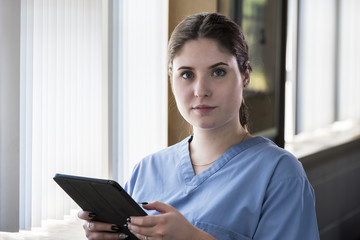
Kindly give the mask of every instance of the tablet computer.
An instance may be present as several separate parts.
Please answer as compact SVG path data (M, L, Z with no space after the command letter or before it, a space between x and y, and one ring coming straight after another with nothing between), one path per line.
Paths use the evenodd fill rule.
M56 174L53 179L83 210L92 212L96 215L92 220L115 224L121 228L121 232L125 233L130 237L126 239L137 239L128 229L124 227L127 218L131 216L143 216L147 215L146 213L139 205L116 181L110 180L83 177L63 174Z

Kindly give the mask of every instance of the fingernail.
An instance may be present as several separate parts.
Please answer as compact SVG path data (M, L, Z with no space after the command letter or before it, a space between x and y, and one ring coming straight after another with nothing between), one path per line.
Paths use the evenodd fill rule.
M129 217L125 220L129 223L131 223L131 218Z
M122 225L126 228L128 227L128 224L126 224Z
M111 228L112 231L118 231L121 229L116 225L112 225Z
M149 203L147 202L141 202L138 204L142 204L145 205Z
M88 217L92 218L96 216L95 213L91 212L88 214Z
M121 233L119 235L119 239L125 239L129 236L127 234Z

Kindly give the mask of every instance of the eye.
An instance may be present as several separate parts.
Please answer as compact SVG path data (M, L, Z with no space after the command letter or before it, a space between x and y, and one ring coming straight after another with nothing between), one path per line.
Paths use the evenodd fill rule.
M222 69L217 69L213 72L213 76L218 77L225 76L226 75L226 71Z
M190 71L185 71L187 72L183 72L181 75L181 77L185 79L189 79L194 77L194 74Z

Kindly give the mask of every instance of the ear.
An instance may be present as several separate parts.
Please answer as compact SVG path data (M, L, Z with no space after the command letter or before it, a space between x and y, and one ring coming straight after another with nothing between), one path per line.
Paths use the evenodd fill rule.
M250 82L250 70L248 69L246 69L244 74L242 74L243 78L243 87L246 88Z
M250 82L250 74L251 72L250 61L247 61L244 63L245 71L242 75L243 79L243 87L246 88Z

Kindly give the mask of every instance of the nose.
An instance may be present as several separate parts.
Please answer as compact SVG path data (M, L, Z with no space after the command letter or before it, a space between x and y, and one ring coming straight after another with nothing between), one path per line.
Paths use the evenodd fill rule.
M200 78L196 79L194 86L194 96L197 97L207 97L211 96L211 87L209 81L204 77L198 77Z

